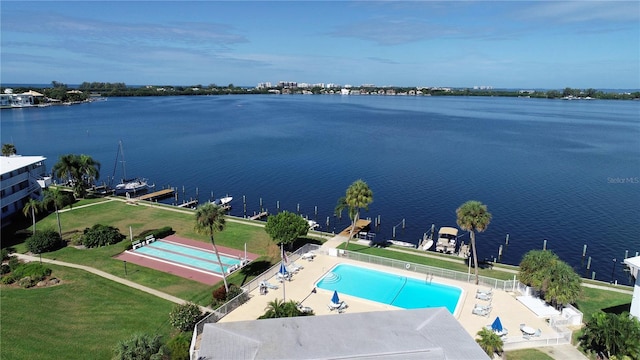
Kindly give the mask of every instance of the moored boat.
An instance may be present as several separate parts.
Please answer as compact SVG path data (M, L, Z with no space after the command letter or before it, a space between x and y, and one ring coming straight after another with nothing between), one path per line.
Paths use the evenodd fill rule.
M151 189L155 187L155 185L150 185L146 179L142 178L137 178L127 179L122 141L119 142L118 151L116 157L116 165L118 160L118 157L122 157L121 163L122 163L123 178L120 183L115 186L114 191L114 195L127 195L131 197L143 194L147 192ZM115 168L114 173L115 175Z
M451 227L441 227L438 233L438 239L436 243L436 251L451 254L455 253L457 244L457 239L458 229Z

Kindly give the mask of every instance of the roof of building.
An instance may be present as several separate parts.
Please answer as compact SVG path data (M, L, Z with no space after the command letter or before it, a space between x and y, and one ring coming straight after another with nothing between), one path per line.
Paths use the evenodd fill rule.
M42 156L29 156L14 155L10 156L0 156L0 173L3 174L10 173L10 172L27 166L33 164L46 160L46 158Z
M474 340L445 308L433 308L396 311L349 313L332 315L299 317L205 324L200 343L199 358L204 359L367 359L373 358L396 359L440 359L444 360L457 359L490 359Z

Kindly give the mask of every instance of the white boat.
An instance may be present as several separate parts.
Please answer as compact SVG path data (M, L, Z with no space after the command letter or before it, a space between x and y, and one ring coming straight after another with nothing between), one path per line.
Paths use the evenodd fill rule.
M123 178L120 183L115 186L114 191L114 195L127 195L130 197L143 194L147 192L156 185L149 185L146 179L140 178L126 179L126 172L123 148L121 140L119 143L117 156L116 157L116 164L120 155L123 159L121 160L123 173ZM115 168L114 173L115 175Z
M225 197L223 197L215 200L210 203L214 203L212 204L223 207L229 206L231 205L227 205L233 200L233 197L228 195Z
M115 190L115 195L124 195L129 194L129 196L134 196L146 193L149 189L154 187L153 185L149 185L146 179L138 179L123 179L121 183L116 185Z
M316 222L317 221L311 220L307 220L307 221L309 225L309 229L311 230L315 230L321 225Z
M438 239L436 243L436 251L451 254L455 253L457 244L457 239L458 229L451 227L441 227L438 233Z

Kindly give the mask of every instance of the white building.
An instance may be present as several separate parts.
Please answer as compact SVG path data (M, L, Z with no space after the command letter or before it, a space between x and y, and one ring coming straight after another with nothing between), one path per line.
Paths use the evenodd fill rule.
M13 215L22 211L29 198L42 199L42 189L48 186L51 182L51 178L46 176L44 162L47 158L40 156L24 156L14 155L12 156L0 156L0 171L1 219L3 227L11 222L10 219Z
M630 310L630 314L640 320L640 256L636 256L636 257L624 259L624 263L629 267L631 275L632 275L635 281L634 289L632 299Z

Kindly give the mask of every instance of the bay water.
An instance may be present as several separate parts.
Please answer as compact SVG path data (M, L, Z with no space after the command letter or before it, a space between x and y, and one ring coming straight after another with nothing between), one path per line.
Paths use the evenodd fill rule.
M180 201L197 197L201 201L233 195L231 215L251 215L260 210L297 212L319 222L322 230L339 232L349 225L346 211L340 219L333 214L337 200L354 180L364 179L373 191L375 201L360 216L381 220L376 237L417 243L431 227L456 226L455 209L469 199L484 202L494 217L486 231L477 235L479 257L517 265L526 251L545 246L573 266L580 275L607 281L630 282L621 262L626 253L633 257L640 249L640 101L562 100L492 97L441 97L297 95L234 95L230 96L199 96L116 98L81 105L1 110L1 143L14 143L20 155L45 155L49 170L64 153L88 154L102 164L99 184L123 177L122 164L116 161L119 140L123 143L127 177L145 177L158 188L177 187ZM589 255L592 259L590 271L585 268ZM586 257L582 258L583 246L587 245ZM466 233L460 240L469 242Z

